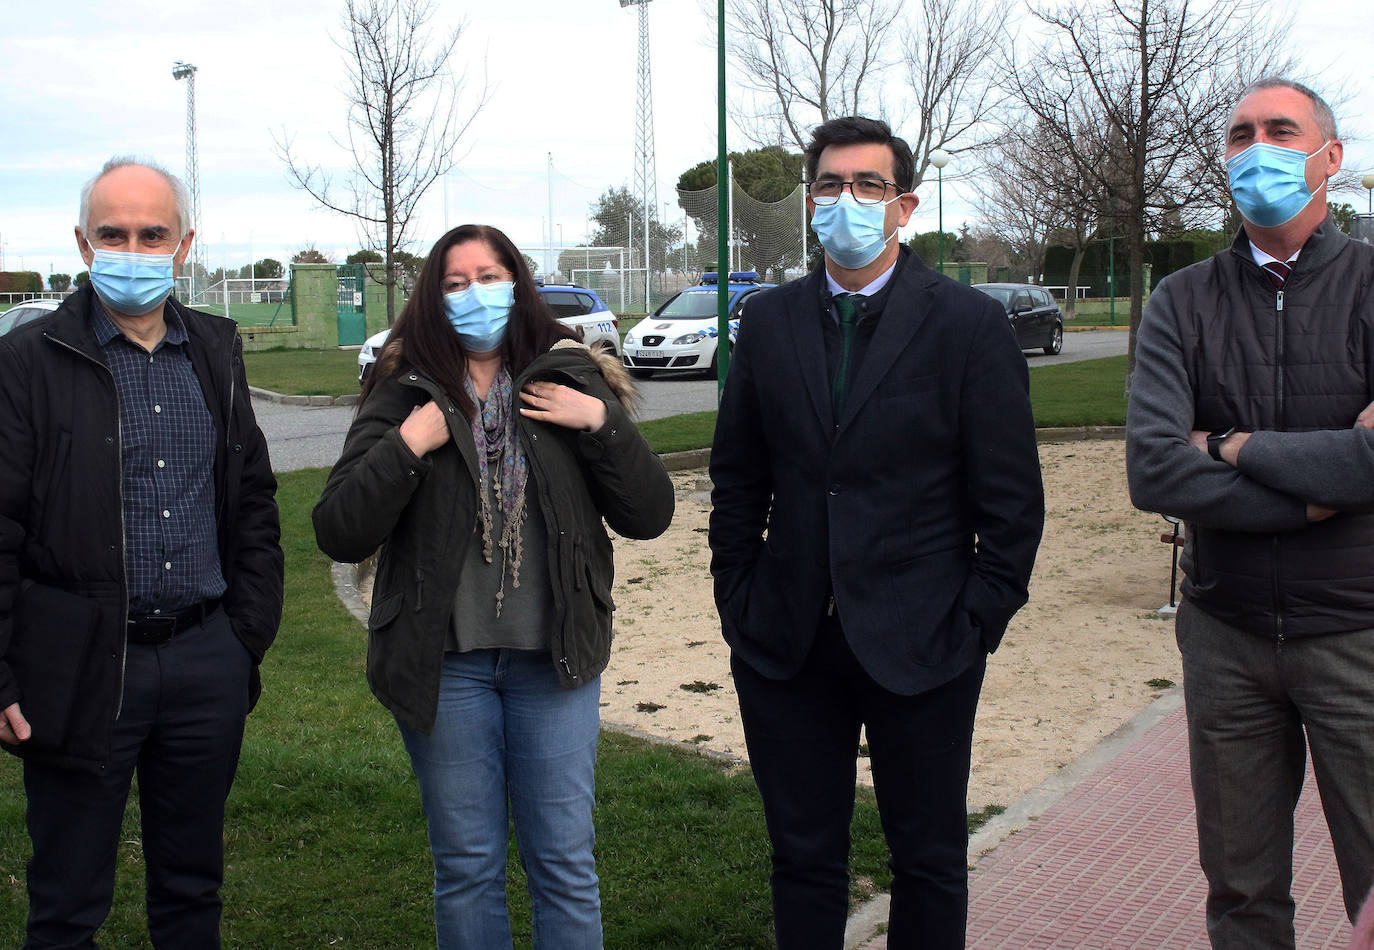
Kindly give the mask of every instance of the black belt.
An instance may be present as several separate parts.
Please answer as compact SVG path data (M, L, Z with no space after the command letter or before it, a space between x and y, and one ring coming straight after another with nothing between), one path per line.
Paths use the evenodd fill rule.
M220 605L220 599L214 598L179 611L154 614L129 614L126 627L127 642L139 644L162 644L193 626L203 623Z

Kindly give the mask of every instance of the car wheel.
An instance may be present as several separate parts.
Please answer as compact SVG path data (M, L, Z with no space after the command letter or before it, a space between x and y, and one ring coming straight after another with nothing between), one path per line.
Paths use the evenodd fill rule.
M717 379L719 374L718 369L717 355L718 350L712 352L713 353L708 370L708 378ZM734 343L729 344L729 352L732 357L733 355Z
M1044 347L1043 350L1046 355L1057 355L1061 353L1062 349L1063 330L1062 324L1056 323L1053 327L1049 341Z

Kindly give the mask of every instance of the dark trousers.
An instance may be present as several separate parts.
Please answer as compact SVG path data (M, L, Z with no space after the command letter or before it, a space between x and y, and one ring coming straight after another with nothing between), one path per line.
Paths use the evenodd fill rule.
M854 658L837 621L826 619L805 665L796 677L782 681L765 678L736 656L731 661L752 770L762 798L773 852L772 894L777 943L779 950L841 948L848 911L848 865L860 727L866 728L876 796L893 872L888 938L890 950L921 948L963 950L967 915L967 789L974 718L985 666L984 659L945 685L911 697L894 694L877 685Z
M1213 948L1293 948L1295 906L1291 894L1295 810L1305 778L1308 747L1340 874L1347 913L1353 921L1374 881L1374 629L1280 642L1230 627L1185 600L1177 615L1176 634L1182 655L1189 738L1190 768L1197 815L1200 861L1208 880L1207 925Z
M28 828L34 852L28 867L29 912L25 950L95 947L94 936L110 911L121 823L134 773L138 774L143 856L146 867L148 925L153 946L161 950L202 950L219 947L220 889L223 873L223 823L225 803L237 765L248 704L251 659L219 609L198 626L193 626L162 645L128 645L121 712L112 729L110 763L98 774L24 762Z

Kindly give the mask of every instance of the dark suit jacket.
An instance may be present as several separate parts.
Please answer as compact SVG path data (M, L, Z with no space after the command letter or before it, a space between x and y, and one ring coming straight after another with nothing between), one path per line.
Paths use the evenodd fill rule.
M840 419L833 419L820 317L825 283L823 270L752 297L741 325L718 415L709 473L714 483L710 535L715 595L725 638L738 657L769 678L786 679L802 668L831 593L849 644L868 674L886 689L909 696L947 682L998 646L1009 620L1027 599L1027 587L1043 525L1044 499L1024 360L1001 307L980 292L938 275L903 247L885 307L858 373L852 376Z

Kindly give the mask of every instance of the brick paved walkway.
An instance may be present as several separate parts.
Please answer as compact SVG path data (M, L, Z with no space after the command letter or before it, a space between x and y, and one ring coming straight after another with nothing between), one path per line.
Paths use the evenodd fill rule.
M1197 862L1194 816L1189 781L1184 712L1180 708L1137 737L1127 748L981 859L972 873L968 947L978 950L1148 950L1207 948L1204 917L1205 883ZM1295 883L1299 950L1344 950L1350 938L1330 841L1309 767L1308 781L1296 814ZM862 945L867 950L886 950L886 939L880 936Z

